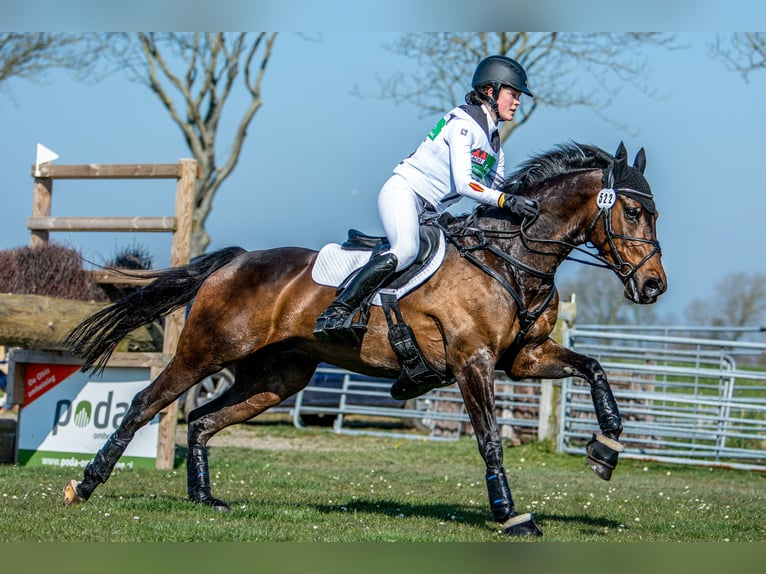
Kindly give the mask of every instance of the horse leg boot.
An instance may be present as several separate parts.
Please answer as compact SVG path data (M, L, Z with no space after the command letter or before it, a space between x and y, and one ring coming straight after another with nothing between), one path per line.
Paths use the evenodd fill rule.
M151 385L134 397L130 407L118 427L111 435L89 464L85 467L83 482L72 480L63 488L63 501L65 505L73 505L88 500L97 486L107 481L118 461L125 451L138 430L151 420L164 404L155 404L149 407L149 397L152 391Z
M65 505L74 505L88 500L97 486L105 482L111 474L115 465L124 452L133 437L132 433L128 438L121 438L116 431L110 437L94 458L85 468L83 482L72 480L63 488L63 500Z
M219 511L229 511L230 507L227 503L212 496L211 491L207 451L207 447L202 445L189 446L187 456L187 474L188 494L191 501L210 506Z
M338 340L344 341L358 347L366 330L363 325L352 325L354 314L364 299L382 285L395 272L398 261L396 256L392 253L384 253L372 257L357 273L326 310L317 318L314 334L318 339L327 341Z
M604 373L597 375L591 386L591 394L601 433L594 433L586 448L587 454L587 462L596 475L604 480L610 480L613 471L617 464L619 455L625 448L617 441L623 429L618 408L612 392Z

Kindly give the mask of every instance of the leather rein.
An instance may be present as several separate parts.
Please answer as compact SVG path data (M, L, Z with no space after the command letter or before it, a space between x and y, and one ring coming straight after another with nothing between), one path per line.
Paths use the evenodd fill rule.
M556 293L554 280L555 271L541 271L526 264L499 248L488 239L488 235L500 238L509 238L522 237L525 247L532 252L550 256L556 254L533 250L526 243L533 242L559 245L570 251L575 250L595 259L597 263L567 256L563 259L590 265L612 269L626 281L654 255L661 252L659 241L627 236L615 233L612 225L611 206L601 208L588 228L585 245L598 250L600 246L595 245L590 238L599 219L604 218L605 241L609 246L616 261L612 262L601 255L560 240L531 238L527 234L527 229L535 219L524 218L518 229L510 230L487 229L467 222L475 221L486 206L478 206L468 218L466 223L461 224L457 231L450 231L436 219L431 219L428 223L435 225L443 231L446 237L456 248L460 256L465 258L499 283L509 294L517 305L520 328L513 345L520 343L531 327L550 304ZM473 252L487 251L521 271L549 283L549 289L544 301L535 309L529 309L525 304L521 295L500 273L479 259ZM648 243L654 247L637 265L626 262L616 248L615 239ZM474 236L478 241L475 245L464 246L459 239L470 235ZM625 187L606 191L636 194L641 193Z

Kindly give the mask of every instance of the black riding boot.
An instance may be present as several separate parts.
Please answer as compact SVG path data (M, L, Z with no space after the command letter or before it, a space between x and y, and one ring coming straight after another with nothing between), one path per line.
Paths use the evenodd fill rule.
M394 253L385 253L372 257L356 274L328 308L317 319L314 336L321 340L340 340L358 346L365 331L365 327L352 328L353 315L364 299L380 286L395 272L398 260Z

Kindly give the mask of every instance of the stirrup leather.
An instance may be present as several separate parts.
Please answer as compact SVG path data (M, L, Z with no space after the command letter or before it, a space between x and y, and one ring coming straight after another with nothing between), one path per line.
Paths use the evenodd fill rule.
M391 387L391 396L397 400L407 400L421 395L435 388L450 385L455 381L437 370L423 354L418 345L411 327L403 320L396 297L391 291L381 290L380 297L389 330L388 337L391 345L398 358L403 371ZM390 317L392 310L397 322Z

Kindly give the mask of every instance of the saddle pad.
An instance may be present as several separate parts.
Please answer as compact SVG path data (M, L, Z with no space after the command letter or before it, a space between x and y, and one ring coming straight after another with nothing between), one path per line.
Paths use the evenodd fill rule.
M344 250L338 243L331 243L326 245L320 250L312 269L312 278L317 284L334 287L338 287L349 275L363 266L370 259L371 251ZM398 299L426 281L440 266L445 256L446 248L443 234L439 233L437 249L434 255L406 284L392 291ZM375 294L371 302L375 305L381 306L379 294Z

